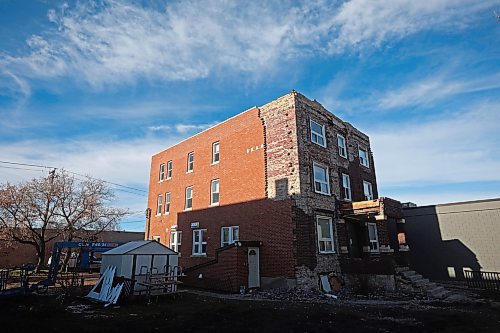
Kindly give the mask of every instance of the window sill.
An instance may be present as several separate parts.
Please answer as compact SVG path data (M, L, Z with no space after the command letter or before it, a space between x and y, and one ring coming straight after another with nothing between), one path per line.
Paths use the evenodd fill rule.
M193 173L193 170L189 171L186 171L186 174Z
M192 258L199 257L207 257L207 255L205 254L193 254L189 257L194 257Z
M173 179L171 178L173 177L169 177L165 179L165 181Z
M216 161L218 162L212 162L211 164L212 166L217 165L218 165L220 161Z
M311 139L311 142L321 147L326 148L327 148L326 144L324 145L321 144L313 141Z
M325 252L321 252L320 250L319 254L336 254L336 252L335 251Z
M314 192L321 195L329 196L333 195L331 193L321 192L314 190Z
M210 204L210 207L216 207L220 205L219 203L214 203Z
M339 154L339 156L347 160L348 158L346 154L346 156Z
M160 213L155 215L157 217L161 217L162 214Z
M193 209L191 208L185 208L184 211L190 211Z

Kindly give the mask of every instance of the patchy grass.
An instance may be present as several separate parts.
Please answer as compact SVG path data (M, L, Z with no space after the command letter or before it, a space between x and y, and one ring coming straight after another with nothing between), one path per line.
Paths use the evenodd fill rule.
M106 308L79 298L63 299L55 295L30 295L0 301L0 316L2 320L2 332L31 332L36 330L59 332L152 332L173 331L190 332L201 331L262 332L321 332L330 331L365 332L500 332L500 311L485 303L455 305L444 303L434 303L410 302L404 305L379 304L373 303L360 305L344 301L335 303L295 303L279 301L230 300L186 293L181 295L160 298L157 303L147 304L147 299L139 298L118 307Z

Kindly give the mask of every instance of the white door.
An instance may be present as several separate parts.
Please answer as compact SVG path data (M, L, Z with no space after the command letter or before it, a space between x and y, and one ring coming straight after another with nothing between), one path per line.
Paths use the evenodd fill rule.
M249 247L248 250L248 288L251 288L260 287L260 282L259 259L259 248L257 247Z

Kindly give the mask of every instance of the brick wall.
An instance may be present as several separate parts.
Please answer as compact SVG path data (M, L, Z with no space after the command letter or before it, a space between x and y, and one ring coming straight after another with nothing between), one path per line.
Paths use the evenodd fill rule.
M265 198L264 141L264 131L262 123L258 116L258 108L253 108L184 141L153 156L151 166L148 205L152 212L150 237L159 236L162 243L168 245L168 238L169 228L177 224L177 214L184 211L185 203L185 190L187 186L193 186L193 211L210 207L210 184L212 179L220 179L220 206ZM171 193L170 214L156 215L156 201L159 194L164 196L167 191ZM169 160L173 161L172 179L159 181L159 168L162 163L167 164ZM220 162L212 165L212 142L220 142ZM194 152L194 171L187 174L187 156L189 152Z

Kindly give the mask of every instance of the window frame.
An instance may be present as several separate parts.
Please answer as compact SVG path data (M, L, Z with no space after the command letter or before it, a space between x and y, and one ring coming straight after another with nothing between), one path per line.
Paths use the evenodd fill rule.
M165 163L161 163L163 164L160 164L159 171L159 182L162 182L163 181L165 177L164 178L165 174Z
M167 163L166 180L168 180L172 178L173 161L171 160L170 159Z
M369 158L368 149L363 148L362 146L358 145L358 155L360 163L360 165L364 166L365 167L370 168L370 163ZM361 155L361 151L362 152L365 154L366 158L364 156L362 159ZM363 161L366 161L366 163L363 163Z
M217 141L212 143L212 165L217 164L220 162L220 141ZM215 147L217 147L217 152L215 151ZM217 160L215 160L215 158L217 155Z
M220 241L221 247L227 246L233 244L238 241L239 241L239 226L229 226L225 227L221 227L221 236ZM228 235L229 239L225 243L224 240L224 230L228 228ZM235 237L235 230L237 234L237 235L236 239Z
M180 254L181 250L182 240L182 231L171 231L170 234L170 242L169 244L171 249Z
M372 182L370 182L363 180L363 192L365 200L365 201L374 200L373 187L371 183ZM369 190L370 197L367 196L366 189L370 189ZM364 186L367 185L369 186Z
M316 121L310 119L310 128L311 138L310 136L311 142L312 142L320 146L325 148L327 147L326 134L326 129L325 125L322 125ZM317 125L322 128L322 133L319 133L313 130L313 126L312 125L313 123ZM318 138L322 138L324 143L325 144L321 144L320 142L314 140L314 135Z
M347 201L352 201L352 192L351 188L350 177L348 174L342 173L342 185L344 200ZM347 185L349 186L345 186L346 184L345 180L347 180Z
M192 256L206 256L207 240L206 236L207 232L207 229L194 229L192 235ZM196 233L201 233L198 238L198 242L195 242L196 237L195 236ZM195 250L196 246L198 246L198 250L196 253ZM203 245L205 245L205 252L203 252ZM205 235L205 238L203 238L203 235Z
M220 203L220 179L213 179L215 180L211 180L210 187L210 206L218 206ZM213 186L216 182L217 184L217 192L212 191L214 190ZM217 202L214 201L214 194L217 194Z
M171 192L166 192L165 195L164 213L166 215L168 215L170 212L170 208Z
M162 214L163 206L163 196L162 194L158 194L157 199L156 216L160 216Z
M157 235L153 235L155 236L152 236L151 240L155 241L159 243L161 243L161 237Z
M376 223L372 222L368 222L367 224L368 240L369 238L370 253L379 253L380 251L380 246L378 236L378 228ZM370 227L374 227L374 233L375 239L372 239L370 236ZM372 248L372 245L376 245L374 246Z
M185 190L185 205L184 209L185 211L192 210L193 204L193 186L187 186ZM190 196L188 199L188 189L190 189ZM192 200L190 201L190 205L188 208L188 200Z
M336 253L335 248L335 241L334 234L333 221L332 217L327 216L317 215L316 218L316 230L317 236L316 234L318 250L320 254L329 254ZM320 219L324 220L328 220L329 227L330 231L330 238L322 237L320 239L320 233L321 229L319 225L319 221ZM331 250L330 251L326 250L321 250L321 243L323 242L330 242L331 246ZM325 248L326 249L326 245Z
M192 173L194 170L194 151L188 153L187 158L187 168L186 173Z
M346 138L342 135L341 134L337 134L337 140L338 152L339 156L340 156L347 159L348 158L347 151L347 142ZM341 138L343 142L343 146L340 145L340 140ZM344 153L342 155L342 149Z
M319 194L326 195L331 195L330 181L329 172L329 167L315 162L313 162L313 186L314 192ZM316 188L316 182L317 182L316 178L315 167L322 168L325 172L326 178L327 192L323 192L322 190L318 191ZM318 183L322 184L326 184L321 181L318 181Z

